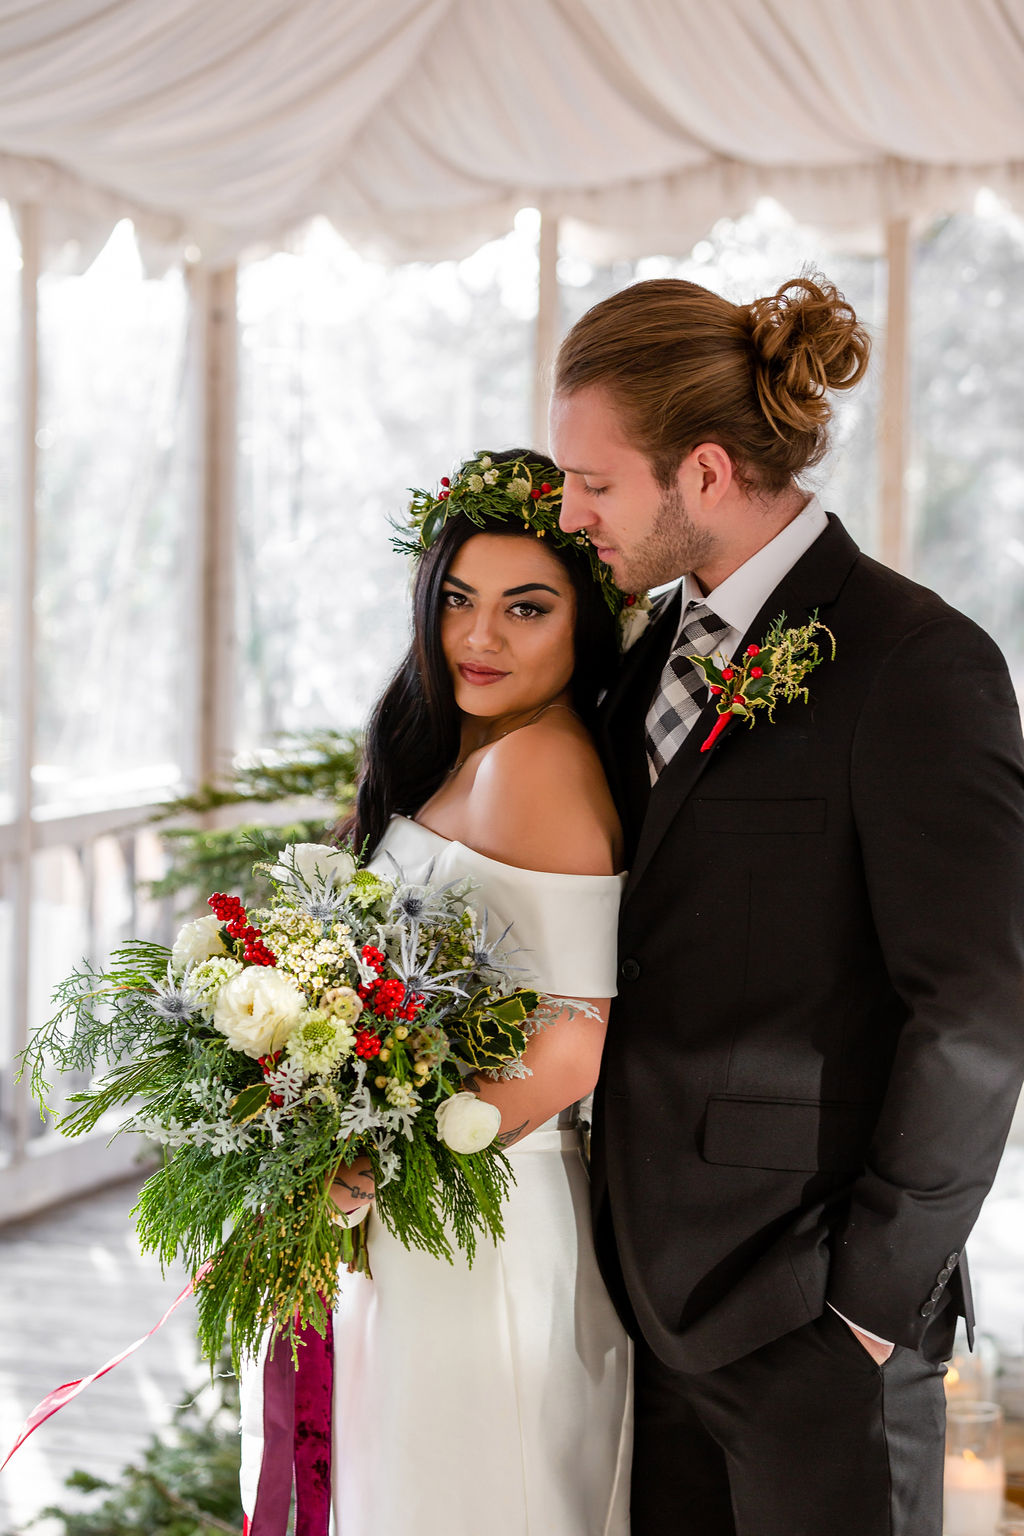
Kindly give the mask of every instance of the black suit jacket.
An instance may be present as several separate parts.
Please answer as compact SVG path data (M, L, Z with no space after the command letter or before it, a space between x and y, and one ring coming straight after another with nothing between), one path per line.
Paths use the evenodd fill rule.
M652 792L648 791L642 721L677 626L679 597L668 602L630 653L602 711L603 751L630 845L631 870L622 909L619 995L612 1008L596 1111L592 1178L598 1250L610 1287L664 1362L690 1372L719 1367L820 1315L827 1301L867 1330L938 1357L949 1349L956 1314L971 1315L961 1251L996 1170L1024 1074L1024 765L1019 712L1003 658L985 632L934 595L862 555L835 518L770 597L742 643L761 640L779 613L800 624L816 609L837 638L837 655L810 674L810 703L779 704L774 724L760 711L752 730L736 720L708 754L699 750L717 716L709 704Z

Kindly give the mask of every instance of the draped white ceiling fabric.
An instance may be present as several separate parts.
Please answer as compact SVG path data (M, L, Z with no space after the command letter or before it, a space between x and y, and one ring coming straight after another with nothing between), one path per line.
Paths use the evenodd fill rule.
M738 214L758 196L774 195L796 215L823 225L855 225L964 206L981 184L1024 204L1024 0L691 0L0 0L0 197L45 204L50 247L72 234L91 252L121 214L132 216L151 260L194 246L215 265L255 243L276 242L314 214L326 214L353 244L400 259L453 257L506 230L516 209L528 203L565 218L570 247L606 256L685 251L722 214Z

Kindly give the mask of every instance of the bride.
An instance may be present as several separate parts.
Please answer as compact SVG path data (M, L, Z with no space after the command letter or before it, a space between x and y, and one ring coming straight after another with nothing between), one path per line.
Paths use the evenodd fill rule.
M590 1232L587 1181L574 1105L595 1087L615 973L617 912L623 882L619 825L587 723L615 662L618 591L590 548L556 529L562 480L550 459L518 451L468 461L436 496L413 499L420 558L415 585L413 645L371 717L353 832L356 845L374 849L370 868L421 883L473 882L468 898L497 940L509 923L518 984L591 1005L585 1011L566 1005L527 1045L528 1076L504 1082L471 1075L463 1085L497 1107L515 1178L500 1245L481 1243L471 1269L458 1251L452 1266L403 1246L374 1215L368 1160L339 1170L331 1194L349 1220L365 1220L372 1275L345 1275L334 1319L333 1521L341 1536L564 1536L626 1536L631 1429L629 1346L597 1272ZM259 1470L261 1411L253 1381L243 1392L243 1503L251 1516Z

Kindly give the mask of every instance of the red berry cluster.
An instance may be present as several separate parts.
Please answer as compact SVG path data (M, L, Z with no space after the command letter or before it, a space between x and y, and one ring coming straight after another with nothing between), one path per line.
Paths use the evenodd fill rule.
M380 1053L381 1047L381 1040L373 1031L364 1028L357 1031L355 1051L357 1055L365 1059L372 1059Z
M207 901L215 914L225 926L230 937L243 942L243 958L246 963L265 966L276 966L277 958L263 941L261 931L247 922L246 911L239 898L222 893L214 893Z
M413 1021L421 1010L425 1001L423 997L411 994L407 1001L405 984L397 979L383 979L379 977L368 984L359 986L357 990L360 998L374 1014L390 1023L396 1020Z
M362 947L361 956L362 960L379 974L383 969L386 962L386 957L382 951L374 946L367 944Z

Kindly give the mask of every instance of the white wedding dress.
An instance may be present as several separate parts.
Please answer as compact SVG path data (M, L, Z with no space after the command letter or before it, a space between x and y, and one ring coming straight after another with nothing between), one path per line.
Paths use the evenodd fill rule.
M630 1346L599 1278L591 1237L588 1190L578 1131L559 1127L556 1118L524 1137L509 1152L516 1180L504 1214L506 1236L498 1246L481 1239L472 1269L457 1252L453 1266L402 1246L370 1210L366 1235L373 1276L345 1275L335 1315L333 1529L341 1536L625 1536L628 1530L632 1382ZM488 908L492 934L514 923L507 943L517 948L518 981L554 996L603 997L614 993L617 915L624 877L573 876L524 870L489 859L406 818L394 817L370 867L393 877L390 854L410 882L441 884L469 876L476 888L466 899L477 909ZM252 1512L259 1469L262 1410L255 1372L243 1391L243 1505Z

